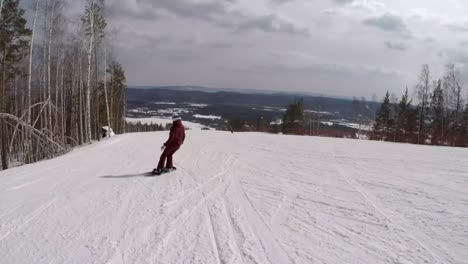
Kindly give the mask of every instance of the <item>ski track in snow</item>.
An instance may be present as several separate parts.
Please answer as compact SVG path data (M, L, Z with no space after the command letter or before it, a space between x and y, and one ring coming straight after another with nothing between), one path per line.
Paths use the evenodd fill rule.
M75 150L62 157L0 172L0 263L466 263L468 253L468 150L460 149L328 138L283 136L254 133L230 133L211 131L188 131L186 143L175 156L177 171L157 177L147 177L159 158L159 145L167 138L167 132L131 134L123 135Z

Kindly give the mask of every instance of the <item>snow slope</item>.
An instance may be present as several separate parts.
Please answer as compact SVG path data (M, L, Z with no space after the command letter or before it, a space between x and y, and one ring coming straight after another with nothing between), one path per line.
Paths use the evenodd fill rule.
M143 177L155 165L160 145L166 138L168 132L129 134L78 149L59 158L0 172L0 263L466 263L468 255L468 153L466 149L445 148L326 138L283 136L252 133L229 133L210 131L188 131L186 143L175 157L177 172L157 177Z

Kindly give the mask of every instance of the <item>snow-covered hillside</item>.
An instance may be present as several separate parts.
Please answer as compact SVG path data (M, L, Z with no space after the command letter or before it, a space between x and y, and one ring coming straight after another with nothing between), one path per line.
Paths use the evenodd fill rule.
M177 172L157 177L144 177L156 164L161 144L166 138L168 132L129 134L78 149L59 158L0 172L0 263L466 263L468 256L468 150L338 139L270 135L253 133L230 133L210 131L188 131L186 144L175 157Z

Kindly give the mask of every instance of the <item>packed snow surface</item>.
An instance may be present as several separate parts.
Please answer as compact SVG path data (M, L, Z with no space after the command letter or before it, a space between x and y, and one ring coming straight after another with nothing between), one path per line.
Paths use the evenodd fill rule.
M468 255L468 151L464 149L408 145L354 140L270 135L253 133L230 133L210 131L188 131L185 144L175 156L177 171L157 177L144 177L156 164L161 143L166 140L167 132L127 134L77 149L59 158L0 172L0 249L1 263L466 263Z

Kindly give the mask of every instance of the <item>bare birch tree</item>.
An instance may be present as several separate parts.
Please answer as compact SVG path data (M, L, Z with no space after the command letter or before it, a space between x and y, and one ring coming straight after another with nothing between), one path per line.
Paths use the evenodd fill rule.
M416 87L416 92L417 98L419 102L419 113L418 136L418 144L422 143L421 142L421 135L424 131L427 109L429 105L430 86L431 82L431 73L429 67L430 66L426 64L422 66L422 70L419 77L419 82Z
M86 105L85 110L85 124L87 129L85 139L85 141L89 143L91 140L91 88L90 90L91 84L91 74L92 54L95 35L94 26L94 16L95 0L90 0L88 8L88 13L85 18L86 20L85 22L87 27L89 25L88 31L89 29L89 47L87 51L88 61L88 69L87 82L85 96Z
M28 85L27 93L27 97L26 108L27 106L26 123L30 125L31 125L31 103L32 105L31 97L32 75L33 58L35 30L37 21L37 17L38 13L39 5L40 0L36 1L35 11L32 30L30 46L29 61ZM27 162L29 162L31 142L31 137L30 132L31 131L27 130L26 135L26 139L24 143L25 144L26 152Z
M114 58L110 58L108 51L112 41L99 42L104 38L104 30L107 24L101 12L103 5L102 0L90 0L82 20L84 28L81 35L77 32L72 32L67 26L66 11L63 7L65 0L34 0L35 9L32 17L31 30L27 28L27 22L24 17L25 11L19 7L20 0L1 0L0 17L0 157L3 169L8 169L10 161L20 164L29 163L63 154L72 146L83 144L100 137L100 129L102 125L110 125L114 119L117 133L121 133L125 126L125 75L122 67ZM37 25L42 19L43 29L38 31ZM96 76L96 82L90 80ZM113 101L113 108L108 102Z

